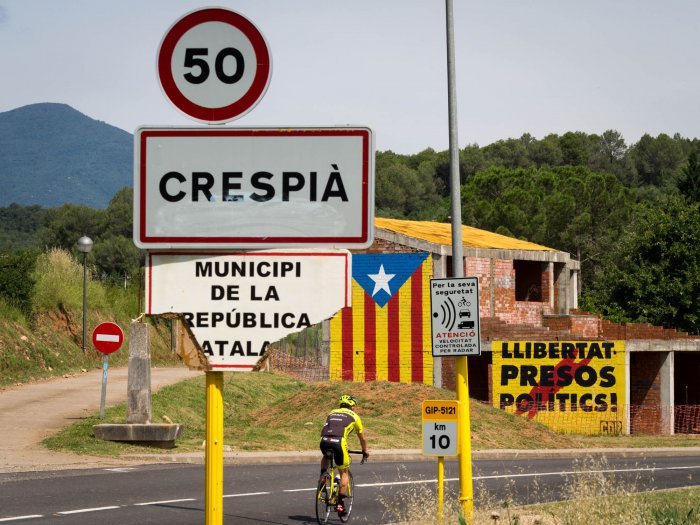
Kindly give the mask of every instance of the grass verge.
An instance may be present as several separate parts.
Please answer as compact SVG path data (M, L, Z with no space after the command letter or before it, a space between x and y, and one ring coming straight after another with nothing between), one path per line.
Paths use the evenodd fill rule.
M422 449L420 403L426 399L449 399L454 397L454 392L420 384L401 384L384 382L360 383L317 382L307 383L283 375L264 373L234 374L224 374L224 421L225 443L229 450L276 450L287 451L316 449L320 430L328 413L342 393L351 392L359 401L359 413L362 417L370 447L376 449L401 448ZM640 436L596 438L559 434L540 424L476 402L471 402L472 443L473 449L521 449L674 446L700 446L700 436ZM164 388L152 396L153 422L170 420L184 425L184 433L171 453L200 450L205 437L205 397L204 376ZM99 423L124 423L126 419L125 405L106 409L104 422L93 416L76 423L45 442L52 449L111 456L143 450L155 452L152 448L100 441L92 437L92 426Z

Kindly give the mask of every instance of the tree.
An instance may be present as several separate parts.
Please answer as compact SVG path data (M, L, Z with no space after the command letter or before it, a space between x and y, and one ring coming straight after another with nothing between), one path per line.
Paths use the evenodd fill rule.
M115 194L105 211L105 226L102 235L106 237L111 236L122 236L131 239L133 235L133 188L125 187Z
M682 164L686 158L681 137L672 138L666 134L661 134L654 138L645 133L633 147L631 151L638 185L648 184L658 186L672 186Z
M682 170L682 176L679 181L678 188L682 195L684 195L690 202L700 202L700 163L697 155L694 151L689 154L687 165Z
M633 192L627 188L612 173L597 173L583 167L570 168L565 166L555 171L560 176L556 198L549 200L551 236L559 239L559 246L573 254L582 264L582 283L586 284L597 271L604 255L609 249L610 245L615 244L620 234L628 223L635 201Z
M633 166L628 153L629 150L622 135L618 131L612 130L607 130L600 136L596 136L592 143L592 154L589 160L589 166L593 171L613 173L624 183L628 185L633 184L635 179Z
M646 322L657 325L668 325L695 334L700 333L700 203L689 204L681 196L665 197L662 207L645 202L639 205L631 225L606 254L603 265L583 299L582 306L596 311L618 322Z
M490 165L501 166L510 168L529 167L531 163L526 145L531 137L526 135L521 139L514 139L500 140L483 148L484 157Z
M528 146L528 153L529 157L536 167L541 167L547 166L552 167L561 165L563 161L563 155L559 141L559 137L555 134L551 134L546 136L541 140L532 141Z
M585 133L576 131L578 132L567 132L559 138L559 143L562 154L562 165L575 166L584 166L588 165L589 158L591 154L591 142Z
M491 231L507 231L517 238L522 238L557 249L570 252L582 262L582 281L586 283L598 266L602 255L617 238L627 222L634 202L634 195L614 175L596 173L583 166L546 169L516 169L492 168L481 172L463 186L462 215L464 223Z
M38 205L22 206L14 203L5 208L0 208L0 250L7 250L33 247L37 245L38 237L38 233L43 223L47 211Z
M31 298L34 281L32 277L36 263L36 261L39 251L31 249L17 250L10 252L0 254L0 297L4 298L6 302L19 309L27 315L31 313Z
M421 169L417 170L411 168L398 158L384 160L376 172L376 205L378 214L384 216L399 217L415 219L423 219L430 218L433 210L441 203L441 196L437 190L432 170L425 163L421 164Z
M62 248L68 250L73 250L79 237L85 235L95 240L103 229L104 223L104 211L72 204L65 204L61 207L48 210L45 219L45 226L39 234L43 248Z
M131 238L120 236L112 236L101 240L100 242L95 244L93 251L95 266L103 280L108 280L114 282L122 282L126 279L131 279L136 276L139 269L142 257L142 253L134 244Z

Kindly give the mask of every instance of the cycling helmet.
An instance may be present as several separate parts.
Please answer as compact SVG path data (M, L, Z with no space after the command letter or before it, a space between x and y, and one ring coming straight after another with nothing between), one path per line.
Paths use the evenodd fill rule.
M340 398L338 403L341 408L345 407L350 408L357 406L357 402L353 396L345 394L340 397Z

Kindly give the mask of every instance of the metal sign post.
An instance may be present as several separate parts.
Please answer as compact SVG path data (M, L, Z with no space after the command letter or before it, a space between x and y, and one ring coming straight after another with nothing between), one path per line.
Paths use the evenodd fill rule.
M423 455L437 456L438 460L437 500L438 516L438 522L442 523L444 500L444 456L458 456L458 430L459 402L455 400L426 400L422 402Z
M464 266L462 236L461 190L459 167L459 154L456 93L455 55L453 13L453 0L445 0L446 12L446 33L449 135L450 167L450 190L452 229L452 270L455 277L464 277ZM464 516L468 523L472 523L474 510L472 476L468 377L467 357L463 355L456 358L456 384L457 398L462 404L463 408L459 424L461 428L459 450L460 503Z

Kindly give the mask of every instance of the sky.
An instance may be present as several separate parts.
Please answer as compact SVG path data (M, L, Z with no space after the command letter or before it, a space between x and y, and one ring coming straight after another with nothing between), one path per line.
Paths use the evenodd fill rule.
M410 154L426 149L445 150L449 145L447 87L445 1L437 0L220 0L215 4L187 0L0 0L0 112L39 102L62 102L89 116L133 133L138 126L202 126L176 109L162 92L155 67L159 44L173 23L188 12L213 5L235 10L253 22L264 35L272 56L272 75L267 93L251 111L228 126L315 126L360 125L374 129L376 150ZM486 144L528 133L537 138L572 131L599 133L614 128L632 145L644 134L677 133L692 138L700 136L700 1L691 0L454 0L454 20L458 145Z

